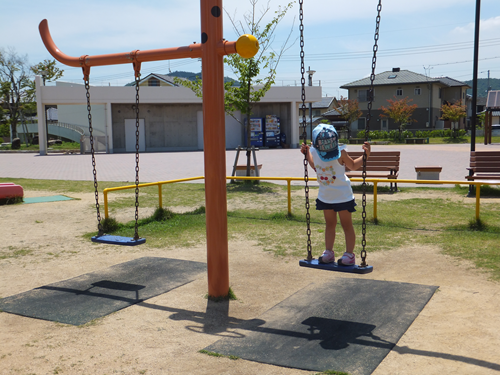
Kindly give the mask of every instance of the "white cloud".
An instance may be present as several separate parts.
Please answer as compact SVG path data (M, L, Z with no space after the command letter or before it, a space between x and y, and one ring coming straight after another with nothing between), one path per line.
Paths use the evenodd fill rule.
M479 34L481 39L499 38L500 32L500 16L485 19L480 20L480 30ZM450 34L453 36L464 37L462 36L467 36L471 39L473 39L475 30L475 24L476 23L472 22L462 27L457 27L452 30Z

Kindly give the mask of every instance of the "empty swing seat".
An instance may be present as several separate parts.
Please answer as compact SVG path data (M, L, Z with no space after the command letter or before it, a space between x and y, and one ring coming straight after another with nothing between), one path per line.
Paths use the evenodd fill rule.
M136 240L132 237L126 237L113 235L109 235L105 234L100 236L94 236L91 238L92 242L110 244L120 245L127 246L134 246L142 244L146 242L146 238L140 238Z
M350 273L364 274L369 273L373 271L373 266L362 267L358 265L346 266L338 266L337 262L327 263L319 263L319 259L313 259L309 261L307 260L299 260L299 266L306 267L331 271L343 272Z

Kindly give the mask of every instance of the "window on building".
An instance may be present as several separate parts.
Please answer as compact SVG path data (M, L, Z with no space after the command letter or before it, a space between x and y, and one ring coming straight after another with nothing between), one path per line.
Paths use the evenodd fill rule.
M397 89L396 92L396 96L403 96L403 89Z
M365 130L366 126L366 119L364 118L359 118L357 122L357 129L360 130Z
M359 90L358 93L358 101L361 102L366 102L370 100L370 90Z
M383 131L387 131L388 129L388 120L386 119L382 119L381 122L381 130Z
M157 79L153 77L148 80L148 86L160 86L160 81Z
M321 110L317 109L318 110L313 110L313 116L320 116L321 114Z
M421 95L421 88L415 88L415 95Z

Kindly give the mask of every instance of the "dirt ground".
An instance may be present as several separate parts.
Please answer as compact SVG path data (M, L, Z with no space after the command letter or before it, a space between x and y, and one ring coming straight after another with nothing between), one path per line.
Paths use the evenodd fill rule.
M239 330L226 324L229 316L231 320L248 320L256 318L286 298L312 283L320 284L333 278L354 277L440 286L438 290L392 351L375 371L373 375L402 374L500 374L500 330L498 325L500 306L500 284L488 280L487 274L477 270L470 264L441 254L437 246L407 248L370 254L368 260L376 270L368 275L353 275L319 271L298 267L298 259L277 258L248 241L233 241L229 243L230 284L238 299L230 302L228 314L207 316L207 274L193 282L80 327L0 313L0 374L268 374L312 374L312 372L279 367L238 359L213 357L197 352L223 337L232 335ZM0 248L0 297L5 297L145 256L154 256L206 262L206 246L187 249L166 248L154 249L144 245L130 248L89 243L80 236L95 229L95 216L92 206L93 194L73 194L78 200L47 203L0 206L0 226L3 238ZM27 192L26 196L52 195L44 192ZM16 257L4 257L14 251L18 251ZM21 250L32 250L27 255Z

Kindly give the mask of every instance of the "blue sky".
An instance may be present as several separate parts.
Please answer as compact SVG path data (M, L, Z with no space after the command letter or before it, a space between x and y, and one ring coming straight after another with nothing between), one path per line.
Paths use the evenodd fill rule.
M3 4L0 19L1 48L13 47L19 55L28 55L29 62L34 63L52 58L45 49L38 33L38 23L47 18L52 37L61 51L71 56L91 55L183 46L200 41L200 2L193 0L134 1L124 0L89 0L85 2L18 0ZM398 67L434 77L447 76L460 80L472 79L475 8L476 0L383 0L381 19L377 68L378 73ZM334 96L347 95L339 86L369 76L378 0L304 0L305 67L316 71L313 77L314 86L321 82L323 95ZM491 78L500 78L500 0L481 0L481 16L479 78L487 78L489 70ZM275 41L275 48L279 49L291 29L293 45L286 51L278 68L276 83L280 85L300 85L300 47L298 41L298 2L280 25ZM94 67L91 71L91 85L123 85L133 80L132 66L118 65L110 67ZM145 63L142 68L143 77L152 72L164 74L177 70L197 72L201 71L201 64L196 58ZM223 4L227 12L239 19L252 8L248 0L226 0ZM82 82L81 69L61 66L65 70L63 81ZM237 37L225 13L224 24L224 38L236 41ZM286 1L269 0L269 5L274 9ZM267 0L259 0L257 10L267 5ZM235 77L227 67L225 75Z

